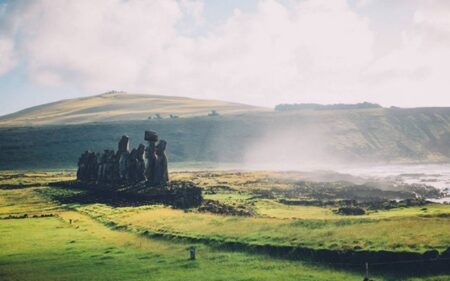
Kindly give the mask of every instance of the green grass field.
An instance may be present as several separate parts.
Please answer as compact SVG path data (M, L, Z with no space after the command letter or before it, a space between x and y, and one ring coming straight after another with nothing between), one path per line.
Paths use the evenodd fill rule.
M315 207L299 207L288 210L294 218L260 217L236 217L222 216L206 213L186 212L161 206L146 208L114 208L104 205L97 204L76 208L81 212L88 214L97 219L140 230L148 230L152 232L223 241L235 241L260 245L280 245L299 246L311 248L383 250L423 252L427 250L436 249L440 251L446 250L450 243L450 225L448 217L442 218L438 216L422 217L420 209L403 211L394 210L392 216L388 211L384 214L369 215L349 218L344 217L334 218L336 215L327 214L327 210ZM430 206L431 209L439 213L450 214L450 206ZM301 219L295 218L295 214L299 212L307 213ZM271 209L265 211L277 213L278 209Z
M12 181L3 180L9 187L0 190L0 280L320 280L363 280L364 267L353 265L333 267L325 263L298 260L294 261L246 251L231 251L184 239L180 237L199 237L221 241L238 241L249 244L284 245L300 245L315 248L332 248L339 249L359 247L370 250L404 250L421 252L430 249L443 250L450 245L450 225L449 220L450 206L433 204L422 207L399 208L349 217L335 214L331 208L308 206L288 206L269 200L256 200L243 190L233 191L227 190L205 196L229 204L251 204L257 213L252 217L243 217L201 213L193 209L188 211L178 210L160 205L116 208L101 204L60 204L54 198L67 197L83 191L41 186L24 188L16 178ZM430 281L449 280L450 276L441 273L419 276L406 272L383 272L382 267L373 272L372 280L426 280ZM62 176L59 172L34 175L34 181L44 184ZM235 180L239 183L246 182L253 185L251 178L261 176L253 174L240 174ZM197 261L189 261L187 248L194 245L197 250ZM151 233L171 234L166 238L156 238L145 234L147 229ZM231 174L215 181L230 181ZM27 179L32 178L32 174L25 173ZM65 173L64 178L74 176ZM187 172L178 176L187 177ZM208 181L198 177L197 181Z
M78 214L61 213L62 218L72 218L76 223L70 224L60 218L52 218L0 220L0 229L2 237L0 244L2 251L0 255L0 280L345 280L360 280L359 274L306 265L299 262L272 260L261 256L217 251L201 245L195 245L198 253L196 262L188 260L187 248L192 245L174 242L155 241L132 234L113 231Z
M360 280L360 274L292 261L275 260L265 256L219 251L200 244L189 244L178 241L167 241L148 239L132 233L115 231L80 213L62 210L54 211L55 217L45 218L1 219L0 224L0 276L0 280ZM37 203L33 197L37 194L32 190L27 190L27 194L32 198L21 197L25 204L30 204L30 210L21 206L0 211L3 216L13 213L36 213L32 205ZM197 261L189 261L187 248L194 245L197 250ZM1 198L8 197L11 191L1 190ZM42 199L41 205L53 205Z

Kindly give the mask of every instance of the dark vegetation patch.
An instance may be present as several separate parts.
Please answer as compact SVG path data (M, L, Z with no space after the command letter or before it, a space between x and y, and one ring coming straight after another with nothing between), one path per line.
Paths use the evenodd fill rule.
M344 215L363 215L366 213L364 209L357 207L340 207L336 212L337 214Z
M255 194L259 194L263 197L270 197L275 198L279 197L288 198L309 198L322 200L333 199L342 199L368 201L401 199L414 199L418 197L427 198L438 198L442 196L441 191L431 186L420 184L401 184L393 185L386 183L369 183L357 185L349 182L324 182L302 181L292 182L288 180L284 180L279 182L289 184L290 187L285 189L275 188L267 190L255 191Z
M448 213L441 213L439 214L425 214L419 215L420 217L429 218L436 218L434 217L441 218L450 218L450 214Z
M390 188L389 183L373 183L355 185L347 182L320 182L280 180L280 181L274 180L274 184L283 183L288 186L284 188L252 189L253 198L250 198L254 200L261 199L272 199L286 205L314 206L321 207L350 208L356 208L368 210L387 210L396 208L418 206L424 206L431 203L424 198L438 198L442 196L441 191L433 187L425 185L403 185ZM337 212L343 214L348 212L343 210L342 212ZM386 185L381 187L382 184Z
M402 208L420 206L425 206L433 202L431 202L424 199L417 198L419 199L408 199L396 201L397 200L379 200L379 199L372 201L343 200L306 200L284 199L279 199L278 202L287 205L308 206L325 207L348 208L357 208L369 210L388 210L398 208Z
M9 184L0 184L0 189L5 190L16 189L20 189L34 187L39 187L48 185L49 184L41 183L33 183L27 184L20 183L16 184L13 184L15 185Z
M4 216L0 217L0 219L19 219L36 218L42 218L53 217L56 215L52 214L36 214L32 215L24 214L11 214L7 216Z
M310 229L319 229L323 228L328 227L331 225L338 227L344 226L355 225L360 225L364 224L377 223L377 221L376 220L366 219L361 219L357 220L351 219L346 220L346 219L332 221L320 220L303 220L299 219L297 220L293 220L290 224L291 226L304 227Z
M248 206L241 204L234 206L226 204L224 204L214 200L204 200L203 204L198 208L198 211L203 212L210 212L216 214L234 216L254 216L255 214L254 210Z
M212 185L214 186L209 186L204 190L204 194L209 194L226 193L234 192L237 191L233 188L227 185Z

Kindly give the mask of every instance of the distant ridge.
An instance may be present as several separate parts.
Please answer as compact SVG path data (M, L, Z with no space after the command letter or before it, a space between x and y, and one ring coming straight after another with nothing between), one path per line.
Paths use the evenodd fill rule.
M330 104L326 105L313 103L308 103L280 104L274 107L276 111L308 110L306 109L314 110L343 110L360 109L383 108L378 104L366 102L362 103L350 104Z
M0 117L0 126L29 126L59 124L77 124L93 122L119 121L126 120L144 120L151 116L158 114L163 118L175 117L204 116L215 109L219 114L235 114L247 112L269 111L265 108L236 103L214 100L195 99L183 97L152 95L136 94L114 91L103 93L103 94L87 97L63 100L28 108L11 114L5 115Z

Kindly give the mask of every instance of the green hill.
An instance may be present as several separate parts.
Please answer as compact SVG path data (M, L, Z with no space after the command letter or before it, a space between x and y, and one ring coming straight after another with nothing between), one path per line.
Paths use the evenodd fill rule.
M417 108L413 109L383 108L368 109L336 110L307 110L283 112L258 112L210 117L205 116L173 119L109 122L69 125L0 128L0 169L75 167L79 155L86 149L98 151L108 148L115 148L122 134L130 135L132 147L144 142L143 135L144 130L155 130L168 142L168 154L171 162L233 162L244 168L252 165L288 169L303 165L343 163L371 163L388 162L392 163L437 162L450 161L450 108Z
M56 102L33 107L11 114L0 117L0 126L30 126L56 124L76 124L92 122L99 122L125 120L144 120L153 115L160 114L162 118L167 118L172 114L180 117L206 115L211 111L215 110L222 114L231 114L244 112L261 111L268 111L269 109L235 103L213 100L194 99L182 97L163 96L136 94L132 94L121 92L109 92L104 94L88 97L64 100Z

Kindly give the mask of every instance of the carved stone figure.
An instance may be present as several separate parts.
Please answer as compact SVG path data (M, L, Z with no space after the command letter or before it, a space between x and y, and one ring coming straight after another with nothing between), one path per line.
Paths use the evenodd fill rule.
M153 183L157 185L165 185L169 181L168 172L168 161L165 152L166 147L167 143L165 140L160 140L157 146L156 147L156 157L155 170L155 174Z
M120 140L118 144L118 153L127 152L129 151L129 137L125 135L123 135Z
M142 144L141 143L138 147L136 154L136 161L137 159L136 166L136 171L137 181L144 181L146 180L145 171L145 146Z
M97 167L98 165L97 160L97 156L94 152L86 151L80 156L78 163L77 178L82 181L87 181L96 180L97 175L96 174Z
M105 177L104 176L105 167L106 159L106 154L104 153L102 153L98 158L97 176L97 183L102 182L103 182Z
M112 183L114 182L115 174L114 176L115 166L115 162L114 151L110 150L105 150L105 154L104 173L104 182L108 183Z
M135 148L130 153L129 148L129 138L123 135L118 144L118 150L116 153L112 150L104 150L103 154L86 151L81 155L78 161L77 179L80 181L89 182L91 181L103 184L113 184L134 183L142 181L146 181L151 185L164 185L169 181L168 176L167 159L165 152L167 143L164 139L158 142L159 138L155 132L151 131L145 131L145 139L148 143L147 148L142 144Z
M137 170L138 161L137 156L137 151L134 147L130 153L128 163L128 181L132 183L139 181L138 179Z
M129 137L124 135L119 142L118 147L118 151L116 155L118 174L120 176L118 177L120 181L124 182L128 181L129 167L128 169L129 161L129 155L130 157L129 148Z
M96 153L92 152L88 154L88 161L87 168L88 172L87 174L88 180L93 181L97 180L96 179L96 173L98 165Z
M80 157L78 161L77 179L84 181L87 180L87 164L89 151L85 151Z
M105 149L98 162L97 168L94 170L97 171L96 175L96 179L98 183L108 183L112 182L113 178L114 162L114 151L106 149Z
M104 162L103 153L100 153L100 156L98 160L97 177L97 181L95 182L99 183L100 182L102 177L103 177L103 168Z
M148 146L146 150L146 156L147 162L146 160L145 174L146 178L150 183L154 183L155 181L155 174L156 152L156 142L157 142L159 138L156 132L151 131L147 131L146 130L144 139L148 142Z

